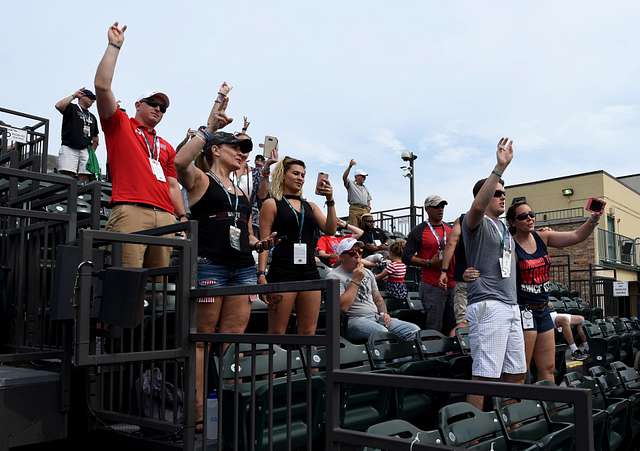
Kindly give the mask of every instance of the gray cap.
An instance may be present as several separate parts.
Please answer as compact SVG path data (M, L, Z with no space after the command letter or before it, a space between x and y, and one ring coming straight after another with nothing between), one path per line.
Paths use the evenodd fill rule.
M446 200L438 195L430 195L425 199L424 204L425 207L437 207L441 204L447 205L448 203Z

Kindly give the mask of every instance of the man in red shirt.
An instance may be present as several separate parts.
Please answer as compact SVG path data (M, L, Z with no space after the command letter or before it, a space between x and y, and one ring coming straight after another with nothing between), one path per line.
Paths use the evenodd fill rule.
M98 111L105 136L108 160L112 182L112 212L106 226L106 230L127 233L174 224L177 218L181 221L187 220L174 165L175 151L169 143L157 135L155 129L169 106L169 96L160 92L151 92L140 97L135 103L136 113L134 118L129 118L123 110L119 108L111 88L116 62L123 43L126 26L119 28L117 21L108 29L108 46L96 71L95 84ZM163 267L169 264L171 248L167 247L136 245L124 245L123 250L122 265L132 267Z
M335 267L337 262L338 262L339 256L336 252L337 247L340 242L346 238L354 238L357 240L362 236L363 230L340 219L337 220L338 229L335 235L324 235L319 238L316 247L319 258L326 264L331 267ZM340 235L339 233L340 229L342 229Z
M425 328L440 331L448 335L448 330L443 330L443 326L448 329L449 323L453 321L453 299L455 283L453 276L454 264L449 264L447 289L443 290L439 285L441 269L441 264L444 254L444 248L452 230L443 220L444 208L448 202L438 195L433 195L426 198L424 204L429 220L420 224L413 229L408 237L402 259L405 264L421 267L420 296L427 315Z

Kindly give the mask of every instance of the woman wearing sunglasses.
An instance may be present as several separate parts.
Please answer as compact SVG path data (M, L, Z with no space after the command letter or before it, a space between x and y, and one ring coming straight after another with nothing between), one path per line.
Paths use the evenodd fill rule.
M262 237L268 237L276 231L280 240L273 250L271 264L266 275L268 254L264 253L259 256L258 284L320 279L315 260L315 250L321 229L326 235L332 235L336 232L337 221L332 189L328 180L323 180L316 192L326 198L327 217L315 203L309 202L302 197L302 190L306 173L304 162L286 156L282 161L277 163L272 173L271 198L265 201L260 211L260 232ZM285 334L294 303L297 314L297 330L299 335L314 335L321 304L320 291L310 292L291 292L275 294L268 297L269 309L269 334Z
M256 270L252 250L262 252L271 246L272 238L260 241L253 235L251 225L251 209L247 193L231 181L231 174L246 163L247 156L252 149L252 141L248 136L216 131L233 121L225 115L230 87L223 82L206 127L201 127L192 139L185 144L175 159L175 163L180 183L187 190L192 220L198 220L198 287L219 287L237 285L256 285ZM197 331L201 333L243 333L248 323L251 311L249 295L199 298L197 310ZM196 354L196 397L197 421L201 422L204 397L203 384L204 343L198 343Z
M554 382L555 360L555 346L554 325L547 306L550 277L549 271L551 263L547 247L562 248L580 243L589 237L598 224L602 212L593 214L582 226L572 232L561 232L549 230L535 231L535 214L526 202L516 202L508 209L506 217L510 227L510 231L514 238L517 261L517 292L524 332L526 359L528 371L532 357L536 363L538 381L543 379Z

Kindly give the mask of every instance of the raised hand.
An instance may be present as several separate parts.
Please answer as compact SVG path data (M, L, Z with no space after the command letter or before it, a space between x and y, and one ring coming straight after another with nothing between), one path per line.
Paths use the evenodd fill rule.
M356 165L357 163L355 159L351 159L349 163L349 167L352 167Z
M506 137L502 137L497 145L497 149L496 156L498 165L501 169L505 169L509 165L512 160L513 156L513 141Z
M85 88L83 87L74 92L73 97L75 99L82 97L84 95L83 91Z
M325 179L321 181L321 185L318 190L318 194L322 195L323 196L328 200L332 200L333 198L333 190L329 180Z
M109 28L108 33L108 42L113 45L117 47L121 47L125 39L124 34L127 28L126 24L120 28L118 22L114 22L114 24Z
M209 117L208 124L208 129L211 131L215 131L223 128L230 124L234 120L226 115L226 110L229 100L227 96L220 104L218 101L215 102ZM225 86L226 82L222 84Z
M250 124L250 123L248 120L247 116L243 116L243 124L242 131L246 133L247 130Z
M228 95L232 88L231 84L230 86L225 80L221 85L218 91L218 93L223 95L224 96L228 96Z

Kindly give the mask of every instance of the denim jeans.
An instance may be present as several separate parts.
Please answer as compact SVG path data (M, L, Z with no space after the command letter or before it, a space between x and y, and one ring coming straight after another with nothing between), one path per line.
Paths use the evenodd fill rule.
M372 333L377 332L389 332L405 341L409 341L415 338L420 328L415 324L392 318L388 329L384 325L378 314L371 315L373 316L359 317L349 317L347 325L347 338L351 340L358 341L367 340Z

